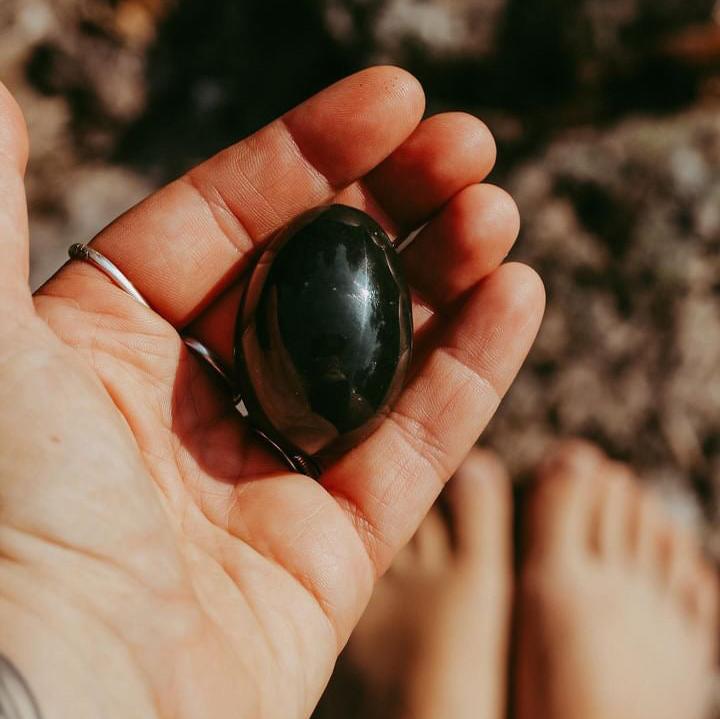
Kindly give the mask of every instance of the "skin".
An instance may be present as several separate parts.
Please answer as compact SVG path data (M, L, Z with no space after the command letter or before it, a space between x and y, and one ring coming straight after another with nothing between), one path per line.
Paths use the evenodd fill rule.
M378 578L415 530L492 415L530 347L543 313L543 289L534 272L518 264L499 265L517 236L517 211L505 192L480 183L492 166L495 146L484 124L464 114L446 114L421 122L424 96L416 80L397 68L374 68L342 81L148 198L103 231L93 242L129 276L156 311L144 309L90 265L74 261L31 298L28 288L27 220L22 178L29 146L20 111L5 88L0 90L0 649L27 679L45 717L304 717L310 714ZM185 349L177 331L187 327L227 358L231 324L242 278L271 233L302 210L333 199L366 208L394 234L431 221L403 259L417 294L417 354L409 383L393 411L372 436L326 471L320 483L290 473L248 431L218 384Z
M519 583L516 685L516 706L518 719L573 719L578 716L587 719L702 719L709 716L717 663L718 633L718 590L715 569L703 558L698 538L669 518L651 492L641 487L629 467L609 459L596 447L581 441L564 442L539 470L537 486L527 510L527 545Z
M342 696L349 705L326 716L358 716L370 719L436 719L441 716L456 719L501 719L506 716L507 670L513 587L511 526L512 522L511 484L505 467L492 452L474 449L448 484L444 497L445 512L433 507L411 542L398 555L389 572L382 578L343 656L340 672L362 677L364 691L359 711L352 713L358 698Z
M606 457L596 446L575 440L560 443L542 465L524 511L524 537L517 586L513 592L512 499L507 472L501 460L487 451L473 451L446 488L443 511L435 507L380 582L343 656L342 676L362 679L362 692L330 694L337 702L323 717L351 716L372 719L503 719L506 715L508 649L513 611L514 668L510 681L511 714L522 719L692 719L708 718L717 663L718 633L718 588L714 568L703 558L698 538L669 518L651 491L641 486L629 468Z

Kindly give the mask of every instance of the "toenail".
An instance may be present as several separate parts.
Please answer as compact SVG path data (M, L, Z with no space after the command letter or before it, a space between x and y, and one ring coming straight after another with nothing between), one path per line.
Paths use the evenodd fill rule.
M484 479L490 477L494 477L504 473L504 466L499 458L493 453L489 451L476 449L470 452L458 470L458 474L476 479Z
M588 443L579 441L569 444L565 444L552 452L542 466L543 473L554 474L586 474L594 470L603 459L603 455L597 447Z

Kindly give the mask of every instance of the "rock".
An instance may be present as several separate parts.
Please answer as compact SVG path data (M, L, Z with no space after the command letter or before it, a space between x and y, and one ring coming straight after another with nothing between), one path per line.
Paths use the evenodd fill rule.
M499 25L507 4L506 0L438 0L432 3L421 0L388 0L384 2L369 3L356 0L328 0L325 4L326 21L331 34L342 44L354 44L361 40L366 44L366 50L374 61L404 63L415 49L437 60L449 60L468 56L478 59L495 51Z
M333 205L308 212L273 239L251 275L237 321L235 346L240 392L252 423L282 447L308 455L348 449L369 434L385 410L399 395L410 360L412 341L412 312L409 291L402 274L397 254L383 229L365 213L345 206Z

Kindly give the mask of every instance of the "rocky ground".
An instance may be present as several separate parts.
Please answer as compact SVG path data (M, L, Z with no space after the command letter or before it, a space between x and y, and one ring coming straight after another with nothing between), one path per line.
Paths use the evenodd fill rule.
M489 432L489 442L499 448L519 476L527 472L554 436L583 435L599 441L612 455L625 459L674 498L678 510L705 517L709 529L718 530L720 454L720 106L710 105L662 119L630 119L608 129L570 129L512 172L507 185L521 207L525 228L515 254L538 269L547 284L549 300L547 315L534 352Z
M493 180L510 188L521 206L525 226L515 254L540 270L550 291L547 318L535 350L487 436L522 480L549 442L558 435L579 434L596 439L614 455L628 460L673 498L676 509L705 527L710 547L720 556L720 33L717 0L292 0L207 3L195 0L0 0L0 76L16 93L28 117L33 145L28 181L33 221L32 273L36 285L60 263L67 245L85 239L156 185L202 157L250 131L320 87L362 65L393 61L414 70L426 85L431 111L460 107L480 114L499 136L501 161Z

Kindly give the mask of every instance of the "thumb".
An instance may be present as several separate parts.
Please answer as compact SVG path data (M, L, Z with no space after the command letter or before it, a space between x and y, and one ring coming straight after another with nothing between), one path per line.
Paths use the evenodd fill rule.
M31 306L28 278L29 271L27 210L24 185L24 174L28 156L28 136L22 113L18 105L6 87L0 82L0 322L7 316L13 317L20 310Z

